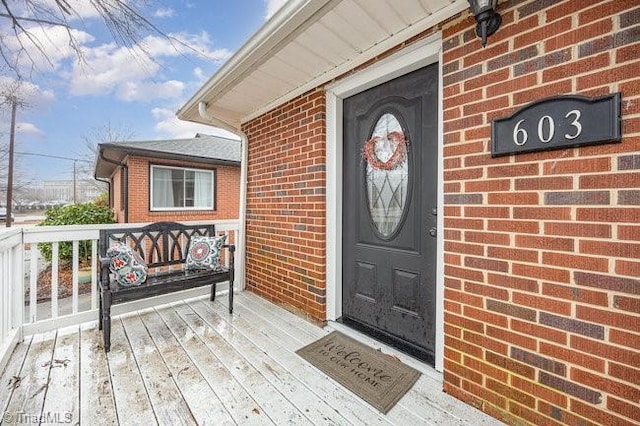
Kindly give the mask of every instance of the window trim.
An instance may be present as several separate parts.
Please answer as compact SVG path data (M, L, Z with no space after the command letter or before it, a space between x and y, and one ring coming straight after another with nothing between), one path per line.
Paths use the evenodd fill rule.
M151 212L192 211L216 211L216 181L217 183L216 169L202 169L190 167L184 167L172 165L158 164L154 164L150 163L149 166L149 211ZM153 192L153 172L154 168L174 169L184 171L205 172L211 175L212 189L211 205L204 207L154 207Z

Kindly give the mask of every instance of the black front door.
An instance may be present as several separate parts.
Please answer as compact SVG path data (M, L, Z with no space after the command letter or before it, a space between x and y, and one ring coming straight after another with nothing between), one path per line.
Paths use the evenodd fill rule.
M345 99L343 105L344 152L343 159L344 186L343 191L343 322L431 363L434 359L435 320L437 169L437 139L438 67L435 63Z

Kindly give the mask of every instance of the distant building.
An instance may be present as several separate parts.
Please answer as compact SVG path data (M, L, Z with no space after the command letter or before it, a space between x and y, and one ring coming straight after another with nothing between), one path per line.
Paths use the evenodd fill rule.
M161 221L181 221L234 219L238 217L239 201L241 148L240 141L207 135L197 134L194 138L166 140L140 141L128 141L98 144L99 154L95 168L95 177L110 181L110 205L118 222L133 223Z
M42 182L37 187L39 201L50 202L55 202L70 203L74 202L74 180L48 180ZM75 181L75 202L80 203L91 201L97 197L108 188L105 183L92 179L80 179Z
M37 207L44 207L51 204L67 204L75 202L78 203L85 203L96 199L99 195L108 190L107 184L94 179L79 179L75 181L75 186L73 179L63 179L59 180L48 180L35 183L29 187L21 190L21 200L18 204Z

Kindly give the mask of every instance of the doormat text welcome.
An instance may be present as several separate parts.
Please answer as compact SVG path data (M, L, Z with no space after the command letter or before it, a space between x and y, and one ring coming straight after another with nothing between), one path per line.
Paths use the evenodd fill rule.
M300 349L296 353L345 387L382 412L387 413L413 385L420 376L420 372L404 364L395 358L367 346L339 332L335 331L330 334Z

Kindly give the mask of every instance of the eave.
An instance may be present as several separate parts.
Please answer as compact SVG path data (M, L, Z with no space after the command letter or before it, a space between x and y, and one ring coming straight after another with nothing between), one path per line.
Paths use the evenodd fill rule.
M193 96L176 114L183 120L209 124L198 112L198 105L202 102L206 104L207 114L237 129L241 124L259 116L295 97L324 84L375 58L389 49L421 33L468 8L467 0L291 0L245 43Z
M95 177L102 179L110 178L118 166L118 163L123 163L127 157L132 156L157 159L172 160L205 165L223 165L240 167L240 161L233 161L209 158L184 154L178 154L152 150L118 146L118 144L111 144L105 143L100 146L95 168Z

